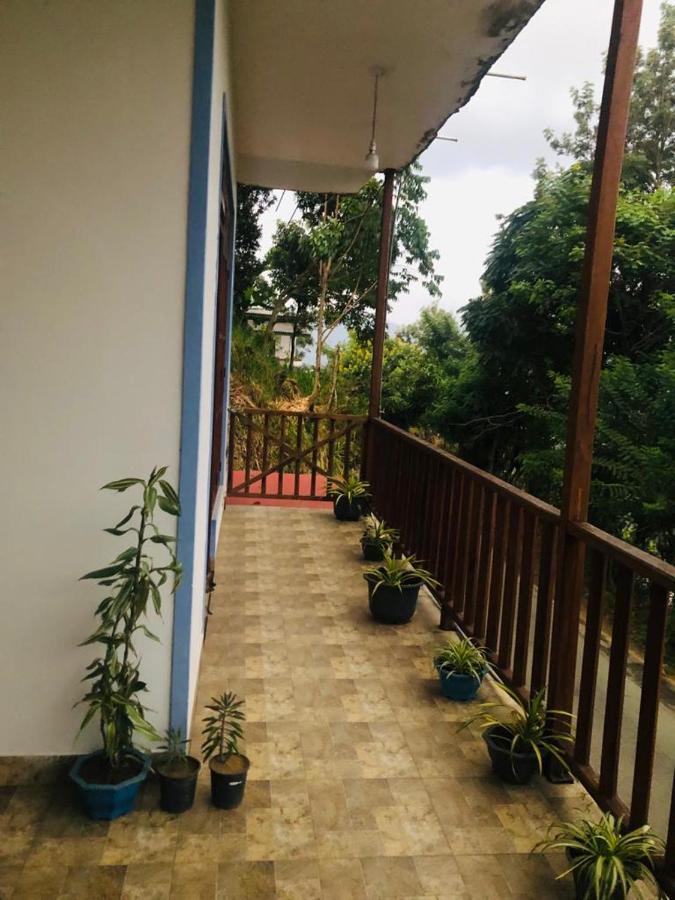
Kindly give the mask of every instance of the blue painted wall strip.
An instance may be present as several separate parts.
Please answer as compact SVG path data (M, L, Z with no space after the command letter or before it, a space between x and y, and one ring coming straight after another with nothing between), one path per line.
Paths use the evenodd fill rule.
M198 490L199 429L201 385L205 263L208 198L208 183L215 13L215 0L196 0L188 208L186 285L183 356L182 412L181 431L179 487L182 510L178 528L177 555L184 567L183 580L175 596L173 634L170 709L170 724L188 734L190 658L193 584L197 573L197 584L204 584L205 572L195 573L195 544Z

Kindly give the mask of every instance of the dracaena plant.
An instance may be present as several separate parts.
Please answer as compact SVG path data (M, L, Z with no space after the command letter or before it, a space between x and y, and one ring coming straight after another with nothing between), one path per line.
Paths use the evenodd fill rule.
M167 581L173 594L180 580L181 568L173 548L174 538L162 532L154 521L157 508L175 518L180 512L178 496L169 482L164 479L167 467L154 467L148 479L126 478L108 483L101 489L121 493L133 488L141 497L119 522L103 530L112 536L125 539L128 544L106 567L89 572L82 578L96 581L106 592L95 611L99 623L91 636L80 645L99 645L102 653L89 664L84 680L88 683L88 690L80 702L88 707L80 728L80 732L98 715L104 754L110 770L119 769L133 745L134 732L151 741L160 738L148 720L140 696L147 689L140 673L140 659L134 642L138 633L157 641L159 639L145 625L150 606L156 615L161 615L161 588ZM158 564L151 553L160 552L163 558Z
M351 506L356 502L366 501L370 497L369 490L370 486L368 482L361 481L355 473L351 473L345 478L330 478L330 485L327 495L334 500L338 507L340 503L345 502Z
M202 753L203 757L206 761L212 757L220 761L225 761L234 755L239 755L239 749L238 742L243 739L243 731L241 723L245 720L245 714L243 709L244 701L239 699L234 693L225 692L219 697L213 697L211 703L205 707L212 713L204 718Z

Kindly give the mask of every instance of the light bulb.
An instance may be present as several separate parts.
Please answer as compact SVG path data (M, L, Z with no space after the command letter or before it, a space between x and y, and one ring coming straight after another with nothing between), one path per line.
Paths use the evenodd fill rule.
M367 168L374 173L379 171L380 162L375 141L373 140L370 145L368 153L365 159Z

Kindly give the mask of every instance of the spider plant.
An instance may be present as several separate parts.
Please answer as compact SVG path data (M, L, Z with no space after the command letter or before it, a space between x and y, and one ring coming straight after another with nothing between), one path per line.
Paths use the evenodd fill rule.
M335 501L336 508L342 503L346 503L346 505L351 507L364 502L369 498L369 483L359 479L357 474L353 473L344 478L333 478L329 479L329 489L326 494Z
M449 641L443 646L436 650L433 660L434 667L440 672L467 675L477 679L482 679L486 672L491 666L487 659L485 648L476 645L468 637L455 641Z
M389 548L399 539L400 535L399 531L391 527L387 526L385 522L373 514L365 518L365 525L362 537L362 541L380 546L383 550Z
M212 758L221 762L225 762L233 756L240 755L238 743L243 737L242 723L245 719L245 714L243 709L244 701L237 698L236 694L229 692L225 692L219 697L214 697L206 709L214 713L204 718L202 753L205 760Z
M478 712L460 725L459 731L476 723L483 731L490 729L491 737L495 744L511 756L511 767L515 776L515 754L528 754L535 758L538 771L542 774L544 757L550 755L558 762L565 771L570 770L561 752L561 743L571 743L573 739L571 735L563 729L559 732L552 733L551 725L556 719L566 723L574 717L569 712L547 709L545 688L541 688L527 700L523 700L517 693L505 684L498 682L497 686L513 701L515 707L511 704L490 702L481 704ZM499 709L509 714L504 718L499 718L494 714Z
M401 591L406 587L423 584L433 588L439 584L429 571L419 566L414 555L397 557L393 556L391 551L386 551L381 562L374 566L367 568L364 572L364 577L373 582L373 595L382 587L394 588Z
M578 823L563 823L553 835L534 846L533 851L564 850L572 865L557 877L561 878L570 873L574 874L579 900L612 900L616 897L625 898L638 881L643 881L655 887L660 898L664 896L655 879L653 868L653 857L664 853L664 843L647 824L625 833L622 828L623 821L606 812L597 822L583 820ZM642 895L637 885L638 897Z

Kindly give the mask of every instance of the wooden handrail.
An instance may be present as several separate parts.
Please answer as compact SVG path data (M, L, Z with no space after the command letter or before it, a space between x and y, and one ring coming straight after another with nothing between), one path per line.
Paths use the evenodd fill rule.
M600 551L604 554L625 566L639 576L647 578L661 585L671 591L675 593L675 567L657 557L631 545L588 523L576 523L570 522L567 529L569 533L591 547Z
M557 524L560 520L560 512L557 508L486 472L454 455L447 451L434 446L414 435L378 418L369 420L375 426L396 435L400 439L414 446L425 453L437 456L446 460L466 475L521 506L536 512L538 516L547 521Z
M348 421L356 423L362 423L366 422L368 417L364 415L355 415L340 413L298 410L288 410L268 408L250 407L233 407L228 410L230 414L240 415L251 414L262 415L267 414L277 416L296 417L300 414L303 418L318 419L328 419L338 421Z

